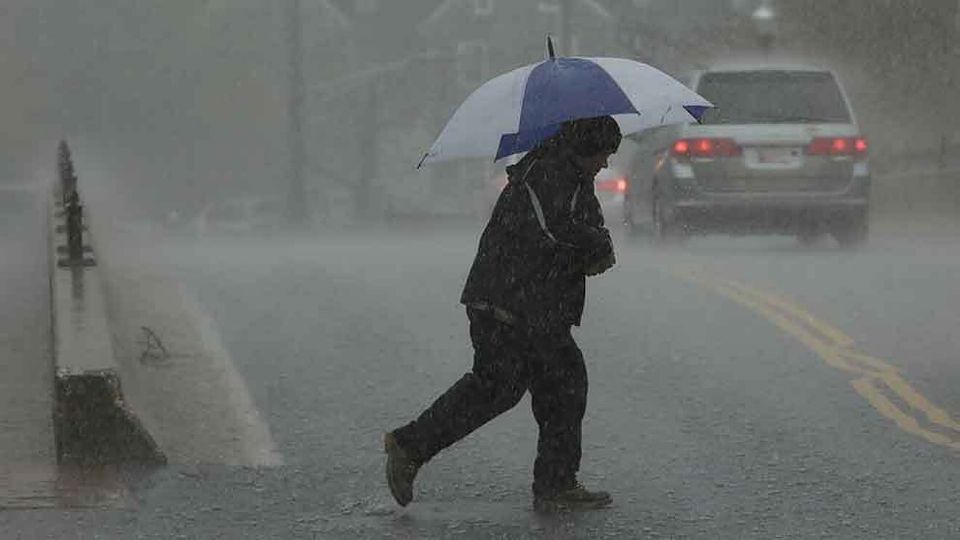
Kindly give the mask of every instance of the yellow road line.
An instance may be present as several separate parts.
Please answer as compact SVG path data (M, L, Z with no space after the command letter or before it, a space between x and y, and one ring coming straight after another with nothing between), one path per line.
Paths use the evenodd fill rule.
M839 354L833 344L824 342L801 325L795 323L785 315L758 300L744 295L732 288L720 282L717 282L696 274L685 272L680 272L675 275L714 291L758 312L763 315L771 322L818 354L823 360L834 368L862 375L862 370L849 363Z
M793 316L820 332L838 347L851 347L855 344L855 340L836 328L815 318L809 311L782 297L762 291L751 289L732 281L725 281L726 284L749 296L757 297L769 305L780 309L788 314Z
M930 422L960 433L960 425L950 417L949 413L935 405L912 387L898 374L894 372L885 372L879 378L894 392L912 407L923 412Z
M936 406L901 377L896 367L884 361L854 350L855 341L840 330L818 319L802 307L783 297L771 294L734 281L714 279L694 270L677 267L671 271L673 275L718 293L757 312L809 348L831 367L860 376L850 383L857 393L864 397L872 407L903 430L937 444L960 451L960 441L944 434L924 428L917 418L903 411L881 391L878 385L883 385L913 409L922 412L929 422L957 433L960 440L960 425L944 410Z
M955 450L960 450L960 444L945 435L922 428L915 418L903 412L879 391L873 383L872 378L864 377L851 382L852 387L871 404L881 414L895 422L898 427L907 432L925 439L932 443L942 445Z
M898 372L897 368L883 361L848 348L844 348L838 352L849 362L864 364L868 367L862 368L865 372L873 370L878 377L884 373L891 372L895 374Z
M855 365L857 361L867 365L869 369L859 368L865 375L878 378L891 390L910 406L924 413L930 422L945 428L960 432L960 424L953 420L947 412L935 405L911 386L900 375L896 367L881 360L848 348L854 345L854 341L843 333L824 322L818 320L802 307L791 305L780 298L774 305L788 309L790 313L802 315L805 322L809 322L829 336L839 337L837 347L832 353L837 354L846 361L847 365ZM764 294L760 291L756 291L756 295L766 298L774 298L773 295ZM739 290L749 290L745 285L736 284Z

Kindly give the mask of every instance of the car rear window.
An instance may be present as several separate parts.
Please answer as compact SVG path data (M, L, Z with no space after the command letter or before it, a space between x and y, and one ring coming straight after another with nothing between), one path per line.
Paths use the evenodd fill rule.
M750 72L707 73L700 80L698 92L717 107L704 115L703 124L781 123L846 123L850 121L850 115L834 77L829 72L803 71L754 71Z

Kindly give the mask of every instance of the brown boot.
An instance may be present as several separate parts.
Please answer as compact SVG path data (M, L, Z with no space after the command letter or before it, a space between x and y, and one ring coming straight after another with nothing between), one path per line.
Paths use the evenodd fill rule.
M408 505L413 499L413 483L421 464L410 457L408 453L400 447L392 433L385 433L384 438L384 447L387 455L386 472L386 478L391 493L399 505L404 506Z
M534 508L539 511L567 511L586 510L603 508L612 504L612 498L609 493L602 491L589 491L578 483L572 488L545 494L539 494L534 496Z

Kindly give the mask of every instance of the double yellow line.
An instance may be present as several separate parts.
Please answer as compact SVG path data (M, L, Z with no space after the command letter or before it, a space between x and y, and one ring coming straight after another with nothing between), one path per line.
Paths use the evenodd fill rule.
M830 366L856 376L850 383L855 391L883 416L893 421L900 429L936 444L960 451L960 425L945 411L934 404L910 385L899 373L898 369L884 361L856 351L854 340L838 329L818 319L805 309L785 298L733 281L711 277L697 270L677 267L671 270L672 274L687 281L714 291L760 314L813 351Z

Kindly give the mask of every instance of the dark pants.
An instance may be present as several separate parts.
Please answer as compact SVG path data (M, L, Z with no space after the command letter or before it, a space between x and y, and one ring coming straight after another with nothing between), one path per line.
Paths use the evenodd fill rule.
M489 312L468 309L471 338L475 352L473 369L453 385L414 421L394 432L398 444L423 463L484 424L517 404L527 390L531 392L533 413L539 426L539 439L534 471L534 492L540 494L573 487L581 456L581 424L585 410L587 391L587 376L582 354L567 327L548 333L533 334L519 326L509 326L495 320Z

